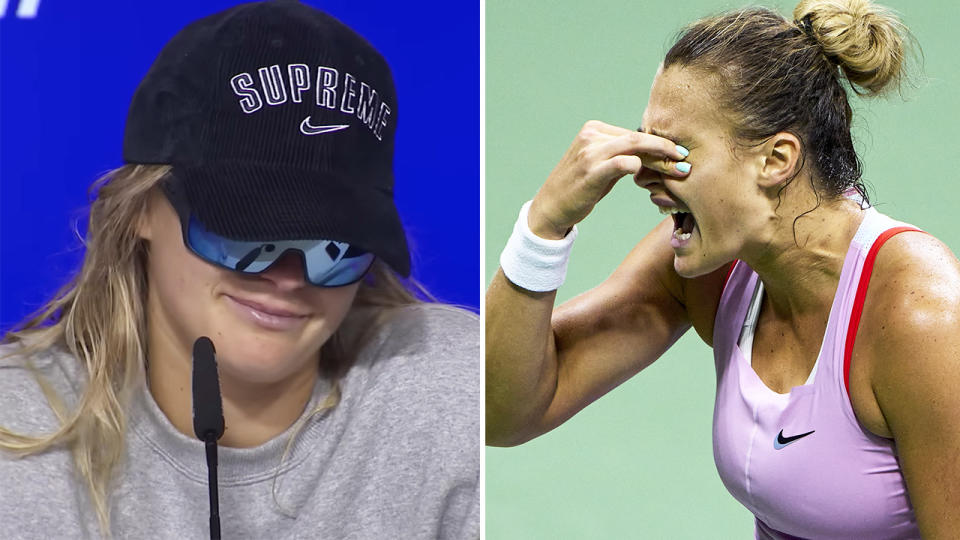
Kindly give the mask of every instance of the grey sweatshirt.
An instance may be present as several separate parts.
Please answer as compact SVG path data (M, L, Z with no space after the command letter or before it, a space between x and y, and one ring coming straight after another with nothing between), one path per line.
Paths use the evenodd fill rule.
M350 538L355 539L479 538L480 519L479 479L482 442L481 428L479 323L476 315L446 306L409 306L381 330L362 351L342 382L343 397L336 409L312 418L299 434L281 467L280 461L291 430L254 449L219 448L219 488L221 525L224 539ZM146 389L139 392L130 409L126 460L111 499L112 536L128 539L209 539L207 470L203 443L175 430ZM92 538L101 537L85 484L78 479L69 451L63 448L18 459L0 451L0 538L51 539ZM34 378L17 357L0 360L0 426L19 433L38 434L50 431L58 424ZM58 392L72 404L81 387L75 358L56 348L31 360ZM326 396L330 383L320 380L307 411ZM16 345L6 345L0 351L7 354Z

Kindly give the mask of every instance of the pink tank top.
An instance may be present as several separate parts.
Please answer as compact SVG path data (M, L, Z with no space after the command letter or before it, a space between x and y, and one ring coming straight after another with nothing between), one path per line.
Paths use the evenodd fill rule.
M758 275L743 262L736 262L725 285L715 320L714 347L717 381L713 435L715 463L726 489L755 515L757 539L808 538L891 539L920 538L893 441L868 432L857 421L848 396L849 360L876 252L889 236L917 228L895 221L871 208L867 212L847 252L816 364L806 384L792 388L788 394L777 394L763 383L751 366L752 326L756 320L756 309L750 309L758 289Z

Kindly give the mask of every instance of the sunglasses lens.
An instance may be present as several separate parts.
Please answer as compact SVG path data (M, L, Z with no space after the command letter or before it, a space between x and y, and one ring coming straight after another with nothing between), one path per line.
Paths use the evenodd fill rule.
M362 278L370 268L375 258L373 254L357 250L345 243L329 241L319 241L308 249L303 251L307 266L309 281L315 285L322 285L331 287L344 285L352 283Z
M188 248L204 260L235 271L253 274L263 272L286 252L291 250L300 252L306 264L306 279L315 286L334 287L354 283L363 277L372 265L375 256L352 247L346 243L324 240L310 240L267 242L236 241L225 238L207 230L194 216L190 216L185 237Z

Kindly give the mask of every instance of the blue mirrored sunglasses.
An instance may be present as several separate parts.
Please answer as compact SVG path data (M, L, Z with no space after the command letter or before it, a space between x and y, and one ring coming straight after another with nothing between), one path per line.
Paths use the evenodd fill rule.
M337 287L352 284L362 279L372 266L375 256L344 242L325 240L253 241L238 241L223 237L206 229L187 207L186 202L174 193L167 192L168 197L181 218L183 240L189 250L204 260L228 269L250 274L256 274L266 271L275 262L289 252L299 253L302 257L305 279L314 286L325 287Z
M373 254L364 252L351 246L347 243L328 240L308 240L257 242L231 240L207 231L192 214L186 232L186 246L204 260L232 270L253 274L264 272L277 260L289 251L299 252L303 257L306 280L315 286L334 287L347 285L358 281L368 272L375 258Z

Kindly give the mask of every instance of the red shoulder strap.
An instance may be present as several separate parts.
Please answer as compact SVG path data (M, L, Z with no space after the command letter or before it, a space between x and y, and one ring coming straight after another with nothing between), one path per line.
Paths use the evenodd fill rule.
M734 260L731 264L726 274L721 290L721 296L730 277L734 268L739 261L740 260Z
M889 229L880 234L871 247L864 262L859 281L852 310L845 342L843 373L846 391L849 399L850 394L849 387L849 376L852 353L854 344L873 267L878 252L881 246L894 235L904 232L913 231L924 232L913 227L902 226Z

